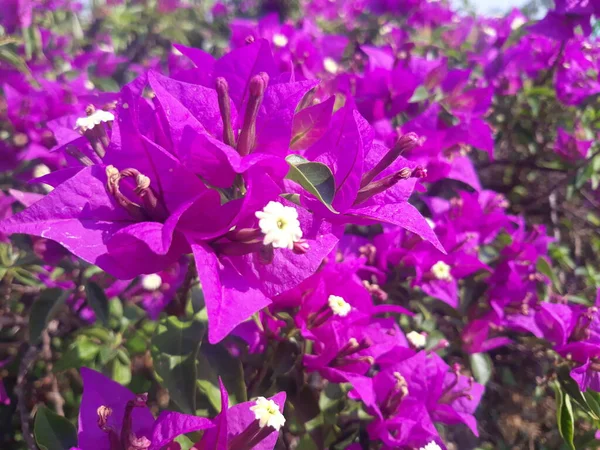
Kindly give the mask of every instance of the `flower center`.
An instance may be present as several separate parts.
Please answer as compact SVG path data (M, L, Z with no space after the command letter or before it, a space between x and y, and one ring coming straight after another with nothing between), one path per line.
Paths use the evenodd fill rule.
M342 317L347 316L351 310L351 305L345 301L342 297L334 295L329 295L328 302L329 306L335 315Z
M145 275L142 279L142 287L146 290L151 291L155 291L159 289L161 287L162 283L162 278L157 274L148 274L150 275Z
M407 338L410 344L416 349L420 349L425 347L426 343L426 336L424 333L420 333L415 331L412 331L406 335Z
M439 280L450 281L452 280L452 276L450 271L451 267L443 261L439 261L431 267L431 271L435 278Z
M285 423L285 418L279 409L279 406L272 400L262 397L258 397L254 405L249 408L255 415L255 419L259 421L260 428L267 426L271 427L278 431Z
M295 208L286 206L278 202L270 201L262 211L258 211L255 215L259 220L259 227L263 235L263 244L266 245L272 244L273 248L283 248L294 249L294 244L302 240L302 232L298 218L298 214Z

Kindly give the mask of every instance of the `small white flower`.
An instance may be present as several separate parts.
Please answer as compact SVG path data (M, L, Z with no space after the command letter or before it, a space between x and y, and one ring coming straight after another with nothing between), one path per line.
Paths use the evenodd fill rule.
M419 349L424 348L426 344L426 335L423 334L416 331L411 331L411 332L406 335L406 336L408 340L412 345L414 348Z
M452 280L451 269L449 265L442 261L439 261L431 267L431 271L435 277L439 280L443 280L448 281Z
M33 168L33 172L32 174L34 178L38 178L47 175L47 174L52 173L51 172L48 166L44 164L38 164Z
M143 276L141 282L142 286L145 290L152 291L156 291L161 287L162 283L162 279L160 275L155 273L156 274L150 274Z
M519 16L514 19L513 20L510 25L511 29L514 30L518 29L519 28L524 24L526 23L526 19L523 17Z
M420 450L441 450L441 447L436 443L432 441L423 447L420 448Z
M483 33L490 37L495 37L497 36L497 32L493 27L486 25L482 27Z
M275 46L280 47L285 47L288 43L288 38L284 35L279 33L275 33L277 34L274 34L272 40Z
M330 57L326 57L323 62L325 70L330 73L334 74L338 72L339 67L336 61Z
M250 409L255 415L255 419L259 421L259 425L262 429L266 426L271 427L278 431L284 425L286 420L283 414L280 412L279 407L274 401L263 397L258 397L255 402L255 405L251 406Z
M76 122L76 129L90 130L101 123L104 122L114 121L115 117L112 113L102 110L98 109L88 116L78 118Z
M300 241L302 237L302 232L298 218L298 213L296 209L271 200L263 210L254 213L259 220L259 226L264 236L263 243L266 245L272 244L274 248L284 248L293 249L294 243Z
M343 317L347 316L351 309L351 305L345 301L342 297L334 295L329 295L328 302L329 306L335 315Z
M51 171L47 165L43 164L37 164L33 169L33 170L32 174L33 178L38 178L46 175L50 173L51 173ZM47 192L51 192L54 188L50 185L43 183L42 182L41 187Z

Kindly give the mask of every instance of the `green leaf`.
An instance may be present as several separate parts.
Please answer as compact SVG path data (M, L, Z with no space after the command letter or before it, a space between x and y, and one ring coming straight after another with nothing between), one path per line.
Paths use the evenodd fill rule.
M409 100L409 103L417 103L425 100L430 97L428 96L430 95L428 91L425 86L421 85L416 88L412 96Z
M562 391L567 395L568 395L590 413L593 413L583 393L580 391L579 386L573 379L570 375L570 370L568 366L563 366L558 369L557 374L557 378L560 384Z
M109 312L109 306L108 299L103 289L99 285L92 281L88 281L85 286L85 290L88 304L91 307L95 314L97 319L101 321L106 326L108 326Z
M110 373L110 377L117 382L123 385L128 385L131 381L132 377L131 366L131 361L127 353L124 349L120 348L116 352L115 357L110 361L109 365Z
M558 383L555 387L557 411L557 425L561 436L568 446L570 450L576 450L573 442L574 438L574 416L571 401L571 397L563 392Z
M336 212L331 205L333 201L335 193L335 181L332 173L329 167L324 164L317 162L311 162L298 155L289 155L286 159L290 167L287 178L299 184L305 189L316 197L329 209L333 212Z
M68 450L73 447L77 447L77 432L73 424L67 419L53 412L45 406L40 406L37 411L34 423L34 436L37 444L41 450Z
M241 360L232 356L223 344L212 345L205 341L201 345L198 357L199 364L198 369L198 386L202 393L206 395L212 406L218 411L221 409L218 378L220 377L228 392L230 397L230 403L233 405L247 401L247 395L246 388Z
M56 363L53 368L53 372L60 372L72 368L79 368L94 360L100 351L101 347L86 336L83 335L78 337Z
M155 375L160 383L169 390L170 397L183 413L195 414L196 406L196 381L197 375L196 358L205 330L205 324L199 320L195 319L183 321L175 317L167 317L161 320L151 341L151 352L154 364Z
M477 382L483 385L487 384L491 377L493 369L493 364L491 359L487 353L476 353L469 356L471 369L475 378Z
M552 282L555 289L560 293L561 291L561 285L559 280L549 262L545 257L542 256L538 258L536 265L536 270L549 278Z
M29 339L31 344L36 344L48 324L53 318L59 309L64 304L71 291L63 291L57 288L53 288L44 290L33 304L30 312L29 323Z

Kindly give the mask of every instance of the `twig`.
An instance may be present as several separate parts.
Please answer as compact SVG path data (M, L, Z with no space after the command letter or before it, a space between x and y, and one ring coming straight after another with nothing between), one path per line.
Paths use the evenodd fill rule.
M53 330L55 331L57 327L57 321L52 321L42 335L42 355L46 362L46 371L48 376L52 378L51 385L51 390L47 395L48 400L53 403L56 413L64 417L64 407L65 401L61 395L59 390L57 377L52 372L53 365L52 362L51 336L49 332Z
M17 407L19 412L23 437L29 450L37 450L37 446L32 434L29 419L30 421L30 414L27 408L26 397L27 376L36 359L38 351L37 347L33 346L30 346L21 361L19 368L15 390L18 399L18 403Z

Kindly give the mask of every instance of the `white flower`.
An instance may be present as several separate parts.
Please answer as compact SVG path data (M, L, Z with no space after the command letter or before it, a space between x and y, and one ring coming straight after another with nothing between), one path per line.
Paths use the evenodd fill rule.
M302 232L298 218L298 213L295 208L287 206L274 201L270 201L263 210L254 213L259 220L259 226L264 236L263 243L266 245L272 244L274 248L284 248L293 249L294 243L300 241L302 237Z
M345 301L342 297L334 295L329 295L328 302L329 306L335 315L343 317L347 316L351 309L351 305Z
M426 335L423 335L425 334L414 331L412 331L406 335L407 339L411 343L413 347L418 348L416 349L424 348L426 344Z
M156 274L151 274L143 276L141 281L142 287L146 290L151 291L155 291L160 288L162 284L162 280L161 276L155 273Z
M439 280L443 280L448 281L452 280L452 276L450 271L451 267L443 261L439 261L431 267L431 271L435 277Z
M288 43L288 38L284 35L279 33L275 33L277 34L274 34L272 40L275 46L280 47L285 47Z
M47 175L47 174L52 173L51 172L48 166L44 164L38 164L33 168L33 172L32 174L34 178L38 178Z
M76 122L76 129L90 130L101 123L104 122L114 121L115 117L112 113L99 109L94 111L91 115L83 117L78 118Z
M51 171L50 169L47 165L43 164L37 164L33 169L33 170L32 174L33 178L39 178L48 174L52 172ZM41 187L47 192L51 192L54 188L50 185L43 183L41 183Z
M526 23L526 19L524 17L520 16L515 18L514 18L510 25L511 29L514 30L518 29L519 28L524 24Z
M271 427L278 431L284 425L286 420L282 413L280 412L279 407L274 401L263 397L258 397L255 402L255 405L251 406L250 409L255 415L255 419L259 421L259 425L262 429L266 426Z
M335 60L330 57L326 57L323 62L325 70L330 73L334 74L338 72L339 67Z
M497 36L497 32L493 27L486 25L482 27L483 32L488 36L491 37L495 37Z
M436 443L432 441L423 447L420 448L420 450L441 450L441 447Z

